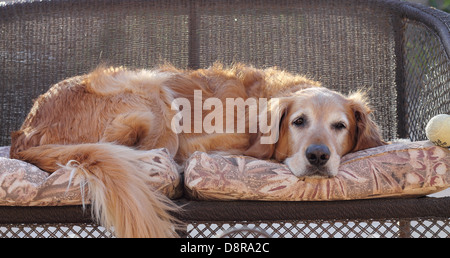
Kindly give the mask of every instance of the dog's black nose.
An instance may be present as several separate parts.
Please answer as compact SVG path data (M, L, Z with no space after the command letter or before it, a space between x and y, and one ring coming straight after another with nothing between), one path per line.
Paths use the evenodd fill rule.
M329 148L325 145L320 144L322 145L310 145L306 150L305 154L307 159L311 165L318 166L322 166L326 164L330 157L330 152Z

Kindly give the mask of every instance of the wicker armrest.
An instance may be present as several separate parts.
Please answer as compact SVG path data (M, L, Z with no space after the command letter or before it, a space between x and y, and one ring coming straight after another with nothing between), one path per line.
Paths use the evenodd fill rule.
M429 28L433 28L440 37L442 46L443 46L448 58L450 55L450 14L433 8L418 4L404 2L398 4L400 13L403 13L404 16L410 19L413 19L419 22L426 24Z

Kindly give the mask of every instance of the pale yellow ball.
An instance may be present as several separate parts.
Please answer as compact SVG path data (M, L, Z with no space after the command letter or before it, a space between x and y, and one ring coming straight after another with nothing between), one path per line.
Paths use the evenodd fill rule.
M450 115L444 114L439 114L441 115L434 116L428 123L425 130L426 130L426 134L427 138L435 144L442 147L450 147Z

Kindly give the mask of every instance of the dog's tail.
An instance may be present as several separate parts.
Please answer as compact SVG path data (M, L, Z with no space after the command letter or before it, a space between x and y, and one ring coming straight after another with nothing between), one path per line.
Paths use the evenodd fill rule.
M91 203L93 215L100 223L108 229L114 227L116 237L176 237L175 219L168 213L177 210L177 206L166 197L151 188L147 183L151 180L150 171L136 161L145 155L145 151L139 151L123 146L107 143L99 143L95 144L63 145L46 145L30 148L20 152L12 153L13 158L17 158L31 163L47 171L54 171L63 165L72 169L72 177L80 176L87 184L89 189L88 193Z

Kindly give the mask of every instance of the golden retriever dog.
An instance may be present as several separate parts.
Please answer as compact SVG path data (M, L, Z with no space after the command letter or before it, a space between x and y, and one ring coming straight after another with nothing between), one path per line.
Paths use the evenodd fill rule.
M362 93L346 96L322 87L318 82L274 68L260 69L238 63L228 68L216 64L207 69L193 70L182 70L166 65L150 70L132 70L100 67L89 74L68 79L53 86L36 100L34 105L19 131L12 133L11 157L34 164L44 170L52 172L63 166L71 168L74 176L81 176L87 183L94 217L107 228L113 227L117 237L174 237L176 229L171 212L177 210L176 205L146 184L148 178L144 167L137 165L136 159L146 154L142 151L165 147L180 165L195 151L248 155L257 158L284 162L295 176L331 177L337 175L341 157L348 153L385 144L381 137L377 126L371 118L371 110Z

